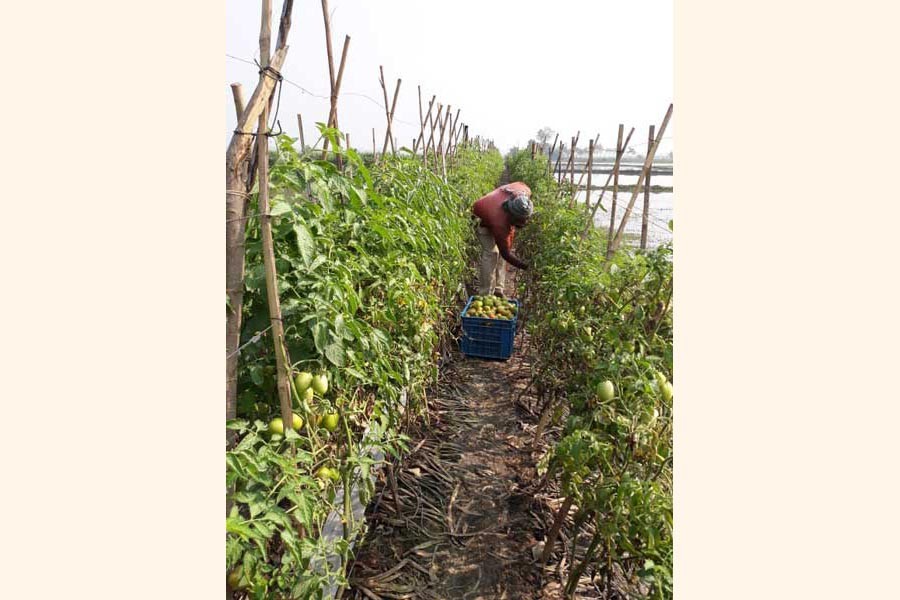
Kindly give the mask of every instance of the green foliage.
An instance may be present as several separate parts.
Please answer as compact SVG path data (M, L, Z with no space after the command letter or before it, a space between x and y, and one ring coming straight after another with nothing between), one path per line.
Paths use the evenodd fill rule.
M550 195L536 205L535 217L519 238L523 253L533 263L522 288L529 309L527 325L539 354L538 371L554 375L543 379L550 393L567 401L562 435L549 454L549 469L559 477L566 494L572 496L580 514L593 520L596 533L591 567L604 574L614 562L645 581L653 598L672 598L672 403L664 388L672 378L671 246L633 254L619 252L610 263L605 260L605 234L593 228L583 240L584 208L568 209L568 200L553 194L555 183L528 153L517 152L508 159L511 178L524 180L535 189L547 189ZM603 401L596 390L606 379L612 382L616 392L611 400ZM571 565L570 586L586 565Z
M445 182L411 156L383 157L374 165L354 151L340 150L344 171L315 152L298 155L290 138L281 135L270 170L270 196L277 283L284 321L286 347L293 372L328 373L329 385L324 397L315 395L310 402L296 389L292 389L295 409L303 418L304 428L270 439L263 434L268 420L279 415L274 350L269 334L242 350L238 379L238 445L227 453L228 481L234 488L232 512L227 521L229 573L240 564L252 597L318 598L323 579L309 570L310 560L326 555L319 534L324 516L333 509L335 485L314 475L323 466L340 471L339 484L350 490L357 472L366 483L371 463L362 449L372 441L390 455L403 450L406 440L399 432L401 391L406 388L410 410L420 410L425 388L436 380L441 343L451 335L445 315L455 312L461 286L470 276L474 239L469 217L471 202L494 187L504 166L499 153L462 148ZM248 220L242 345L269 325L258 217ZM341 423L334 433L317 426L316 416L338 412ZM340 132L319 126L334 148ZM347 544L336 549L347 559ZM351 524L348 533L355 533L359 524ZM342 582L343 572L330 574Z

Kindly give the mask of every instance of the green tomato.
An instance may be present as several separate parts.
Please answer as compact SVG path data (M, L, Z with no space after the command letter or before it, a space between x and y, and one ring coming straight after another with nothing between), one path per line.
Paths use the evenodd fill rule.
M281 417L277 417L272 420L269 424L268 429L271 434L284 435L284 426L283 421Z
M329 480L335 482L340 480L340 472L327 466L323 466L318 469L315 476L321 480Z
M671 383L665 382L660 388L663 399L667 402L671 402L673 398L673 388Z
M597 388L597 393L598 397L601 402L609 402L614 398L615 394L615 388L612 382L608 380L604 380Z
M295 384L297 391L301 394L305 392L305 390L309 388L313 378L312 374L308 372L301 372L296 375L295 380Z
M311 384L314 391L322 397L327 391L328 387L328 379L326 374L320 374L313 377Z
M339 415L336 413L325 414L322 420L322 426L331 433L337 429L339 422Z
M303 425L303 421L301 417L295 413L293 413L293 417L292 422L293 429L299 431Z

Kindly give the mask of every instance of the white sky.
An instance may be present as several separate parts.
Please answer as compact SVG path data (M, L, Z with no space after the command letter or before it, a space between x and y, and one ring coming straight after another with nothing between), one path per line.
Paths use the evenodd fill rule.
M351 35L338 109L340 128L350 133L352 146L371 150L374 126L380 152L386 125L384 109L356 93L384 102L378 79L378 66L383 64L390 102L398 76L402 79L393 128L401 145L410 145L419 130L417 85L422 85L423 113L433 93L439 102L461 109L460 122L469 124L470 137L479 134L493 139L501 150L524 144L544 125L560 132L565 145L581 129L579 147L586 148L588 139L599 133L602 145L614 147L618 123L636 127L630 144L643 153L650 123L658 126L673 96L673 0L559 0L555 1L461 0L451 3L428 0L330 0L335 68L337 72L344 35ZM287 134L297 137L297 112L302 113L307 144L318 138L314 123L328 119L328 71L320 0L295 0L287 61L282 71L286 78L325 98L312 97L285 81L278 118ZM261 3L257 0L226 0L226 54L250 60L257 58ZM226 145L236 122L229 83L242 82L247 100L258 81L257 66L226 57L226 79L222 87L226 109ZM273 48L283 1L273 0ZM674 115L659 153L673 149Z

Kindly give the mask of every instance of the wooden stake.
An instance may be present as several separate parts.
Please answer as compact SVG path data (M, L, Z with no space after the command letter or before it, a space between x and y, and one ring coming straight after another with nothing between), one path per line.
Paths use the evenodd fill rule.
M546 564L549 560L558 535L573 503L573 498L570 494L565 499L555 518L551 528L548 533L545 540L545 544L541 560L542 565Z
M396 151L392 133L392 122L401 83L401 79L398 78L390 110L388 108L386 87L384 79L383 69L380 65L380 83L384 93L387 127L382 151L382 155L386 154L388 145L390 143L392 151L395 155Z
M233 99L235 106L237 120L240 120L241 114L243 113L245 104L244 103L242 91L242 85L239 83L232 83L231 86L232 91Z
M442 107L441 103L437 103L437 112L435 117L431 117L430 130L430 134L428 142L426 145L426 150L430 149L436 159L437 157L436 152L434 144L435 134L435 128L436 124L435 120L440 121L441 115Z
M585 177L586 171L582 171L582 173L577 184L576 185L576 189L580 187ZM594 145L597 145L599 142L599 132L593 141Z
M326 42L327 58L328 60L330 89L333 95L333 93L335 82L334 61L332 51L332 42L330 24L330 14L328 8L328 0L321 0L323 14Z
M593 225L593 220L605 194L607 188L608 188L613 175L616 171L616 164L613 169L609 174L597 202L592 210L588 221L582 234L582 239L586 236L588 232ZM627 147L635 128L632 127L623 145L625 147Z
M589 140L589 154L587 164L587 186L585 204L585 213L587 213L591 205L590 201L591 195L592 167L593 166L594 140Z
M439 152L441 160L442 174L443 177L446 181L446 165L445 154L443 144L445 133L450 116L451 106L448 104L446 111L446 115L443 120L440 136L440 140L438 144Z
M245 263L244 242L246 225L245 206L249 197L249 174L245 165L249 158L253 138L250 134L268 102L277 82L263 72L251 97L242 111L226 154L226 293L229 301L226 310L226 419L233 419L236 415L238 348L241 330L243 298L244 267ZM286 58L288 46L276 49L269 64L274 70L280 70ZM285 29L283 14L281 28Z
M424 121L422 105L421 86L417 84L418 103L420 119L420 133L419 137L423 137L424 129ZM418 138L415 138L412 147L414 156L417 154L418 146Z
M436 97L434 94L429 104L428 110L422 124L419 141L416 142L422 144L423 152L423 164L427 167L428 144L425 143L425 124L431 122L432 118L432 110Z
M564 151L564 144L560 142L560 147L557 154L557 158L556 163L554 169L554 177L559 181L558 177L559 177L561 162L561 157Z
M651 164L651 171L647 172L646 181L644 188L644 199L642 215L641 236L641 240L640 245L641 249L646 249L647 245L649 212L649 205L651 184L652 166ZM654 138L655 125L651 124L649 127L648 144L648 151L653 142Z
M346 58L350 40L350 36L345 36L345 41L342 50L340 65L337 76L332 86L330 101L330 110L327 123L328 127L338 128L337 104L345 65ZM328 139L323 140L323 150L322 157L323 161L327 157ZM342 159L338 155L339 166L342 166ZM329 61L331 57L329 53Z
M298 124L299 136L301 144L301 152L305 152L306 147L305 146L305 139L304 135L302 117L299 112L297 115L298 120Z
M607 242L607 260L611 255L612 243L614 232L618 190L618 179L621 160L624 150L622 145L624 125L619 123L617 141L616 156L613 174L613 192L611 205L609 230Z
M375 162L377 158L376 141L375 130L373 126L372 131L373 153L373 163Z
M454 118L453 118L448 138L448 154L452 156L453 150L453 142L456 134L456 130L461 109L458 109Z
M268 194L268 158L267 128L268 106L264 104L258 123L258 166L259 172L258 209L260 216L262 245L269 314L271 323L277 372L277 386L282 418L286 429L292 426L292 410L288 367L285 360L284 339L284 331L277 285L277 272L275 262ZM263 69L269 65L270 28L269 23L271 16L271 0L263 0L263 23L260 36L260 61Z
M648 150L642 170L627 207L613 242L612 253L617 250L621 242L627 221L631 213L637 197L648 172L651 169L654 157L673 111L673 104L670 104L659 130L653 143Z
M390 112L388 106L388 99L382 66L379 66L379 83L383 91L384 107L385 109L386 121L390 122ZM387 139L390 133L388 128L385 138ZM386 146L382 153L382 156L386 151Z

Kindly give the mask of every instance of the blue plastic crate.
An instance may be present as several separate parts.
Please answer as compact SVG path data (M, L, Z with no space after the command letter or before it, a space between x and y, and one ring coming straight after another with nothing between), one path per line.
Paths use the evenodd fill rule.
M510 358L514 349L514 343L517 326L517 312L513 319L509 320L494 319L466 316L475 296L470 296L461 314L462 328L462 335L460 341L460 348L463 353L468 356L506 360ZM517 299L511 299L519 309L521 305Z

